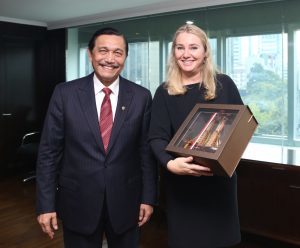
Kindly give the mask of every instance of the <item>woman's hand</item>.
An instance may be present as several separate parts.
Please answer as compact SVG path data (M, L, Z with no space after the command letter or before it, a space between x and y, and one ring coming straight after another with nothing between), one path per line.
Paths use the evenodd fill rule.
M189 156L191 157L179 157L173 160L170 160L167 164L167 166L168 170L175 174L180 175L185 175L198 176L196 177L203 176L213 176L213 174L210 169L210 168L196 164L192 163L193 161L193 157Z

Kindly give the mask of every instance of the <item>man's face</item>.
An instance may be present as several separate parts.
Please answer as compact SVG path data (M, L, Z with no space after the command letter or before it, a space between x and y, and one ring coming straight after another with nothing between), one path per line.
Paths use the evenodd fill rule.
M95 73L98 78L104 85L108 86L115 81L123 69L126 58L126 45L123 37L114 35L99 35L95 41L95 45L91 53L88 49L89 58L91 62L94 69Z

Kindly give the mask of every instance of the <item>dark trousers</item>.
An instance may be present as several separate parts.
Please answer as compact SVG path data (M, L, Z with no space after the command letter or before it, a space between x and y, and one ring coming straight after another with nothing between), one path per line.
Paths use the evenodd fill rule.
M128 230L124 233L120 234L115 233L110 222L106 206L104 203L104 207L100 223L96 230L93 234L89 235L83 235L79 233L74 232L63 226L64 242L65 248L102 248L102 242L104 233L108 244L108 248L138 248L139 238L139 230L138 226L135 227Z

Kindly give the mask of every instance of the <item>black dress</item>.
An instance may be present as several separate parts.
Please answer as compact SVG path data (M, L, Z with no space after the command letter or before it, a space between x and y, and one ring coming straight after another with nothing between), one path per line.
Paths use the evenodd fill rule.
M240 230L238 214L237 197L237 177L235 173L231 178L217 176L207 177L179 176L164 170L165 181L168 227L168 243L171 248L207 248L224 247L234 245L240 241ZM243 104L237 88L231 78L223 74L217 75L217 96L214 100L208 101L204 101L204 89L198 84L189 85L187 92L183 95L179 95L173 96L169 95L163 84L158 87L153 100L152 109L152 113L149 138L151 146L156 157L163 167L174 157L166 152L165 148L179 127L196 103L227 104Z

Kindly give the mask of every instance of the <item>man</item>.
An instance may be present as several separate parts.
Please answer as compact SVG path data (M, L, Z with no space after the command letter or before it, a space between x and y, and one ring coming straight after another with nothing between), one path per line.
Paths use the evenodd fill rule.
M65 248L86 248L101 247L103 232L110 248L133 248L138 247L138 228L148 221L153 211L152 205L156 203L157 181L155 164L147 142L148 129L150 117L151 95L148 90L119 76L128 54L128 44L124 35L111 28L103 28L94 34L89 43L88 53L95 72L85 77L65 83L57 85L52 96L44 125L39 151L37 166L37 203L38 221L43 231L53 238L54 231L58 229L57 216L62 220Z

